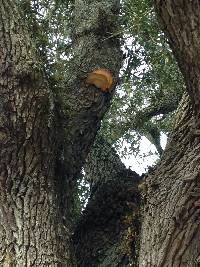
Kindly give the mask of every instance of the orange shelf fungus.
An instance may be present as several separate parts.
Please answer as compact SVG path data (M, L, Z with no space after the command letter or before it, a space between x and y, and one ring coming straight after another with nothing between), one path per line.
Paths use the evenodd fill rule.
M112 74L109 70L105 69L97 69L88 74L86 81L87 85L88 84L94 85L102 91L108 91L111 86L113 82Z

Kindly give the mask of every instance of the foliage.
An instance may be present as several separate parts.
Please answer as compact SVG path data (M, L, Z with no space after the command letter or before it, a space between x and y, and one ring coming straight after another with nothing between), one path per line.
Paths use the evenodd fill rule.
M78 179L77 177L76 186L74 192L74 196L73 198L74 202L72 208L73 217L72 215L73 221L74 226L79 219L81 215L87 204L90 194L90 187L88 181L87 181L83 170L79 175Z
M33 38L40 57L45 65L45 71L50 83L52 84L52 88L59 87L63 86L63 82L64 82L69 62L71 42L70 36L71 32L71 23L73 6L74 0L22 0L19 2L24 13L28 23L32 39Z
M121 76L121 81L114 99L112 106L103 123L102 132L107 139L118 148L121 148L124 140L125 140L131 145L132 149L131 153L139 153L139 141L144 134L156 147L159 153L163 152L159 151L160 141L160 132L168 134L172 126L172 118L175 111L182 96L184 87L182 77L178 69L166 39L155 16L151 1L147 0L124 0L123 3L122 15L124 40L124 52L125 60Z
M120 82L111 108L103 122L102 132L105 138L118 149L121 149L124 140L130 144L131 153L139 154L139 141L144 134L156 147L159 153L163 153L160 144L160 132L168 133L172 125L172 118L183 93L183 82L173 57L171 51L156 19L151 0L122 0L121 22L121 33L124 38L123 45L124 59L124 65L121 72ZM31 32L44 63L47 76L53 88L62 88L66 78L66 71L70 63L71 33L71 21L73 17L73 10L74 0L21 0L19 2L26 16ZM124 149L124 154L128 153Z

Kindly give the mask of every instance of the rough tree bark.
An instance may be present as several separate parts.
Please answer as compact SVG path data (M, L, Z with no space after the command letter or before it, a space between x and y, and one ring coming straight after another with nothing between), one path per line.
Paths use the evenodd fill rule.
M76 266L71 247L69 228L69 213L73 180L81 167L93 141L103 115L108 107L116 83L121 61L121 56L118 38L110 36L117 23L117 17L119 10L119 1L83 1L79 0L75 1L73 40L74 44L73 57L67 81L65 87L56 100L50 90L32 41L29 36L23 17L18 10L17 1L0 0L0 93L1 97L0 110L0 237L0 266L8 267L15 266ZM114 82L110 92L104 94L93 86L86 87L82 73L100 67L109 68L113 74Z
M168 37L175 56L184 77L187 88L188 95L185 95L180 105L173 132L170 137L163 157L153 174L149 175L144 182L146 186L147 190L145 194L146 203L144 207L139 264L142 267L154 266L158 267L180 267L178 266L196 267L200 265L200 159L199 155L200 139L199 131L200 91L199 45L200 35L199 27L200 23L200 6L198 1L167 0L165 1L155 1L156 10L164 26L164 30Z
M25 26L18 11L16 1L0 0L0 91L1 97L0 110L0 234L0 266L76 266L71 250L68 220L73 182L83 163L93 141L101 119L109 104L120 67L121 55L119 49L119 41L111 35L117 23L116 17L119 11L119 1L88 1L75 0L74 23L72 37L74 44L71 65L65 87L59 94L59 107L55 109L53 96L44 77L41 66ZM199 42L200 6L198 1L169 0L163 1L156 0L155 4L174 53L186 82L188 94L182 101L175 125L162 160L152 174L145 179L144 205L140 247L139 266L174 267L182 266L195 267L200 266L200 218L200 166L199 162L200 130L199 125L200 95ZM112 173L106 173L95 192L95 181L90 204L84 218L93 218L94 231L84 233L85 221L80 222L81 228L77 233L80 243L76 243L81 256L77 258L79 266L109 266L111 259L116 259L116 264L123 265L123 254L117 245L120 238L118 227L123 227L120 221L123 217L126 197L136 196L131 193L126 196L120 182L113 186ZM111 92L103 93L96 88L85 86L85 73L100 67L111 69L114 76L114 83ZM101 194L110 204L110 211L103 215ZM100 248L98 257L94 243ZM93 202L99 209L93 209ZM117 177L121 177L121 173L116 172ZM122 199L118 198L122 189ZM95 172L89 171L94 178ZM79 244L86 244L85 249ZM89 256L84 259L84 252ZM117 166L120 171L124 167ZM107 227L106 220L111 223ZM122 211L117 208L122 205ZM120 256L115 258L116 252ZM112 221L111 215L116 220ZM97 224L100 219L101 225Z
M199 153L200 139L195 133L191 125L195 120L193 114L193 110L188 96L185 96L178 111L175 127L168 143L162 159L160 163L151 175L148 176L144 182L146 190L144 197L146 202L144 206L140 250L140 255L139 266L175 266L184 266L193 267L198 266L198 259L200 251L199 246L200 239L199 238L199 196Z
M78 266L84 267L88 266L93 267L102 266L100 267L113 266L130 266L130 262L135 262L138 255L138 243L139 223L139 219L138 215L140 198L137 186L140 179L139 175L124 166L119 157L111 145L102 138L98 136L92 149L88 156L86 164L84 168L86 175L91 187L91 194L86 208L76 228L74 236L74 240L76 255Z

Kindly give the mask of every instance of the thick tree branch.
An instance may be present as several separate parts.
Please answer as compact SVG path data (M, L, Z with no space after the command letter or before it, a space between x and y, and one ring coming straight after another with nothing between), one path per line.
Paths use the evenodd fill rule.
M91 197L75 232L74 239L76 250L76 254L78 262L78 266L125 266L132 261L136 263L137 253L137 248L138 241L137 237L139 229L139 194L137 188L138 183L140 179L139 175L124 166L113 148L102 138L98 137L93 148L88 157L85 167L86 175L91 184Z
M73 261L71 256L68 226L64 220L60 209L59 192L59 182L55 174L55 163L58 152L56 148L58 140L58 132L55 126L54 107L50 90L46 81L34 47L27 31L23 17L18 10L17 1L3 0L0 3L0 93L1 100L0 105L0 208L0 266L43 266L48 265L73 266Z
M69 236L69 212L71 204L73 182L71 182L80 169L94 139L102 117L109 105L117 79L121 63L121 56L119 40L110 36L117 24L117 17L119 10L119 1L75 1L74 26L72 37L74 46L64 90L58 93L56 112L54 106L54 100L44 77L42 66L38 59L37 54L30 38L16 2L2 0L0 12L0 93L1 97L0 110L0 140L1 150L0 157L1 161L0 178L0 213L1 217L0 226L0 265L21 267L29 265L40 266L75 266ZM96 68L107 68L112 72L114 81L110 92L104 93L93 86L88 87L85 82L86 74Z
M172 102L174 101L170 99L167 101L163 101L157 106L149 106L143 109L140 113L136 118L136 120L140 120L140 118L142 118L144 122L145 122L156 116L161 115L165 115L176 110L178 106L178 102Z
M199 176L200 172L199 163L199 153L198 148L200 145L200 140L198 135L196 135L193 127L191 127L195 122L191 105L190 100L188 95L184 95L178 110L173 132L170 137L165 151L162 160L149 176L145 179L144 186L146 189L145 197L146 203L144 207L144 212L141 237L139 266L143 267L150 266L160 266L164 267L170 266L174 267L181 266L188 266L186 267L198 266L198 256L200 252L199 247L195 245L199 243L199 233L200 229L199 210L199 205L195 202L199 202L199 194L197 193L200 182Z
M164 27L164 30L167 35L169 39L170 44L176 58L179 66L182 72L186 83L187 89L191 99L198 121L199 119L200 90L200 64L199 66L200 58L199 48L200 32L200 5L198 1L166 0L167 1L155 0L156 10L162 23Z
M109 107L111 98L118 79L118 75L122 60L122 55L120 49L119 39L112 35L118 26L119 2L114 0L89 1L77 0L75 4L73 26L72 36L73 42L73 52L68 74L68 79L64 91L61 93L63 101L63 108L65 120L65 141L64 145L65 163L68 169L68 173L73 174L78 172L83 164L85 158L95 137L96 133L100 126L100 122L104 114ZM86 83L87 74L93 70L100 68L105 68L110 70L113 76L113 82L112 86L108 92L103 92L94 86L88 86Z

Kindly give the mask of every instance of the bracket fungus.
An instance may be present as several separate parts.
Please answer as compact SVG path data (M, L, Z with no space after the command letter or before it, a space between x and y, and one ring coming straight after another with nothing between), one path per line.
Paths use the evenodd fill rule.
M102 91L104 92L108 91L111 86L113 82L112 74L109 70L105 69L97 69L88 74L86 81L87 84L94 85Z

